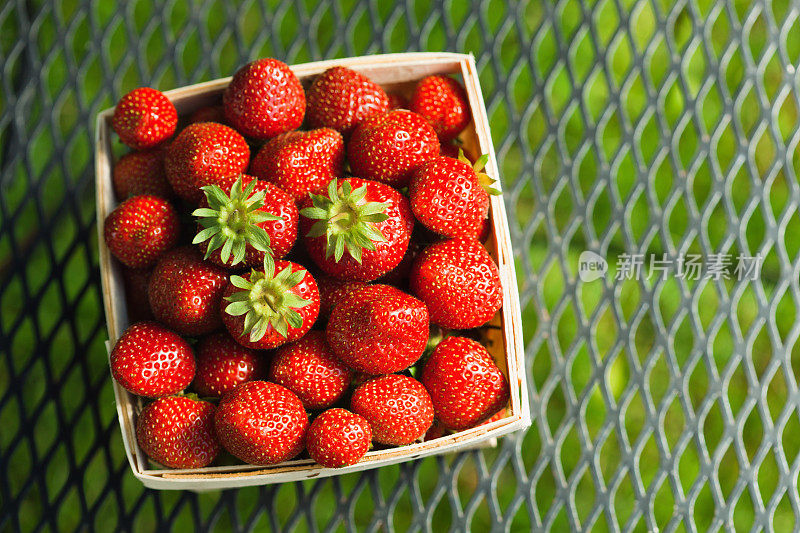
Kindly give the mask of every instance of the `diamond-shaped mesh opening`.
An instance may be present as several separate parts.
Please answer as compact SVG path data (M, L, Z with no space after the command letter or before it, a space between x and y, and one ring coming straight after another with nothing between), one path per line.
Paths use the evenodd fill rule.
M128 3L71 0L63 2L6 2L0 9L0 49L3 93L0 108L0 529L175 529L422 530L442 527L523 531L542 528L620 530L793 529L800 521L796 482L800 468L799 350L800 172L800 9L791 1L642 0L483 2L268 1ZM93 116L131 88L142 84L166 89L227 75L248 59L270 55L292 62L374 53L448 49L475 53L501 170L517 261L533 418L531 430L502 440L497 449L427 459L374 471L303 483L200 494L147 491L129 473L119 433L105 353L94 214L92 158ZM765 260L759 279L691 281L668 276L615 282L615 259L624 253L761 255ZM587 248L608 259L612 270L604 280L583 283L577 276L578 256Z

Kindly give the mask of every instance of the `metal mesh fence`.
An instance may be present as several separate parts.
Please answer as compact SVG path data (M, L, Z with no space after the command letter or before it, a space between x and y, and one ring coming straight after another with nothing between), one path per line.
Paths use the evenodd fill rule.
M498 2L250 1L235 5L222 1L115 2L65 0L54 4L19 0L0 5L0 48L3 94L0 103L0 530L71 529L294 529L310 531L449 528L647 530L800 529L800 421L798 388L800 173L800 6L790 1L635 0ZM469 51L476 55L502 174L518 266L534 422L529 432L502 440L497 449L458 454L319 481L201 494L146 491L127 471L107 368L95 235L91 134L92 117L131 88L144 84L166 89L230 74L240 63L270 55L291 62L374 53L421 50ZM671 274L616 281L613 271L598 281L580 281L577 257L590 249L613 264L622 254L762 256L758 280L687 278Z

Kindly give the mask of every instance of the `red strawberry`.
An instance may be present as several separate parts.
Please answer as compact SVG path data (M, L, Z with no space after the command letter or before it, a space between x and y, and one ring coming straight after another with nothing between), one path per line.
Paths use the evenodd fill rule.
M355 464L359 462L369 449L372 438L370 426L362 416L350 412L344 409L334 408L321 413L311 424L308 430L306 447L312 459L324 467L329 468L338 468Z
M254 158L249 171L259 178L275 184L290 194L298 201L307 198L309 193L321 194L330 181L341 176L343 172L344 142L340 133L327 127L306 132L294 131L280 135L268 141Z
M384 90L364 75L349 68L339 66L328 69L317 77L307 92L307 104L308 121L311 127L330 127L340 132L347 137L357 125L367 117L384 112L388 109L389 101Z
M367 118L355 129L349 142L347 154L352 172L360 177L384 182L395 187L405 186L416 168L427 160L439 154L439 142L435 132L429 123L420 115L404 110L395 110Z
M484 425L501 420L505 418L509 415L508 409L500 409L499 411L489 418L480 424L478 425Z
M434 406L436 418L447 428L458 431L472 427L484 421L502 409L507 403L510 395L508 382L484 346L474 340L463 337L448 337L438 344L425 365L420 379L430 395Z
M130 323L145 320L151 320L154 318L150 307L147 293L149 284L150 277L152 273L152 269L135 269L123 267L122 272L125 288L125 298L128 315L128 320Z
M224 110L222 105L214 105L212 106L207 106L199 108L190 115L189 119L189 123L214 122L222 124L227 124L227 121L225 117Z
M240 385L222 398L215 414L215 427L220 442L230 453L249 464L262 465L274 464L293 458L303 450L308 423L308 417L300 401L294 393L279 385L263 381L251 381Z
M238 70L223 95L223 104L226 117L231 125L247 136L259 139L267 139L299 127L303 120L305 112L305 96L302 86L296 76L286 64L275 59L267 58L249 63Z
M320 295L320 317L328 317L334 306L344 299L351 290L359 289L367 286L364 282L341 280L327 276L321 276L316 279Z
M275 185L244 175L224 190L217 185L203 186L205 197L193 214L199 218L199 231L193 241L205 252L205 256L218 265L227 267L242 266L258 266L263 264L265 253L269 253L274 257L282 257L287 254L296 241L299 214L293 198Z
M195 372L195 359L191 348L188 343L175 333L154 322L140 322L134 324L127 329L116 343L110 355L110 363L112 374L122 387L134 394L150 397L158 397L177 393L183 391L193 379Z
M410 285L412 292L428 306L431 322L449 329L469 329L483 325L490 320L502 305L502 289L497 266L486 250L479 242L470 239L456 238L436 243L428 247L417 257L410 274Z
M112 254L126 266L134 268L145 268L154 264L160 255L174 246L179 238L180 225L177 213L170 203L162 198L148 195L130 197L113 210L106 218L104 224L104 240Z
M387 374L401 371L415 363L423 353L428 339L429 327L428 310L423 302L389 285L371 285L351 292L333 308L326 330L326 338L334 354L349 367L361 372L372 374Z
M198 394L205 397L219 397L232 390L238 385L244 382L262 379L266 376L267 366L264 355L238 344L227 332L219 332L207 336L200 340L197 346L197 370L193 387Z
M112 120L112 128L119 136L121 141L133 149L140 150L153 147L161 143L173 135L177 124L177 112L171 101L160 91L146 87L142 87L133 90L122 97L115 108Z
M307 410L325 409L337 401L347 389L352 375L351 371L333 355L326 341L324 331L311 331L297 341L281 346L275 354L269 372L269 380L287 388L298 396Z
M315 195L302 204L300 230L305 240L307 251L317 265L327 274L342 279L366 281L373 280L397 266L406 251L413 227L413 217L407 200L395 190L382 183L355 178L347 178L337 185L337 179L329 183L326 196Z
M432 424L434 416L434 409L429 395L422 384L414 378L396 374L390 374L369 380L361 385L354 391L351 401L351 411L364 417L370 425L373 440L378 443L397 446L410 444L421 439Z
M496 189L491 188L492 180L485 174L481 172L487 157L482 157L474 168L464 160L453 159L449 157L439 156L426 162L416 170L410 184L409 191L411 207L417 219L429 229L447 237L460 237L477 239L482 228L482 221L487 219L490 201L489 194L501 194Z
M115 165L113 171L113 186L117 198L123 200L131 196L146 194L166 198L173 196L172 190L166 178L163 161L164 157L164 151L159 149L145 151L133 152L123 155Z
M167 177L174 191L182 198L194 204L198 203L204 195L200 187L213 184L224 185L230 177L241 174L249 164L250 150L245 140L238 132L227 126L212 122L189 124L166 149L165 166Z
M220 305L223 321L231 335L242 345L256 349L269 349L300 338L309 331L319 314L319 293L313 276L299 264L281 260L273 262L271 256L266 254L263 270L253 270L242 277L233 275L225 288L224 299Z
M215 459L221 449L215 433L214 424L214 404L184 396L169 396L158 399L146 406L138 416L136 427L137 441L144 452L153 460L167 467L188 469L205 467Z
M409 102L409 109L425 117L431 124L442 142L447 142L455 138L464 130L471 120L470 107L464 87L456 80L447 76L433 75L420 80L417 84Z
M203 261L200 252L193 247L183 246L166 253L158 262L151 277L148 293L151 309L157 319L183 335L196 336L207 334L217 329L222 325L219 308L227 279L227 271L217 266Z
M397 93L389 93L388 95L389 109L408 109L408 99L401 94Z

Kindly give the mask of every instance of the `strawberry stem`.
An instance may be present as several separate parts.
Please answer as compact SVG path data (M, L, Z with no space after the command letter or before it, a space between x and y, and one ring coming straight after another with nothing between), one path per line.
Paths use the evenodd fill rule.
M303 209L299 212L308 218L319 220L311 228L307 236L312 237L326 236L326 257L333 255L336 262L340 261L345 251L360 264L363 249L375 250L375 243L387 240L375 224L386 220L389 216L385 213L389 203L369 202L365 200L367 184L353 190L350 183L346 181L339 188L337 179L333 179L328 185L327 196L311 194L312 206Z
M201 188L205 194L208 207L196 209L192 214L197 217L202 228L191 242L197 244L208 241L207 248L204 259L208 258L214 250L221 248L220 255L223 262L227 264L233 255L231 266L244 261L247 245L271 255L269 235L258 224L271 220L281 220L276 215L260 210L264 206L265 190L253 193L257 180L253 179L243 189L242 176L239 176L228 194L216 185L205 186Z
M256 342L263 338L270 327L285 338L288 334L288 327L298 328L302 326L302 318L296 309L309 305L311 301L302 298L290 290L301 283L306 274L305 270L292 271L292 267L288 266L279 272L275 273L275 265L270 254L265 254L263 271L252 269L249 280L237 275L231 276L230 280L233 285L241 290L225 298L229 303L225 311L232 316L245 316L242 335L249 335L250 342Z

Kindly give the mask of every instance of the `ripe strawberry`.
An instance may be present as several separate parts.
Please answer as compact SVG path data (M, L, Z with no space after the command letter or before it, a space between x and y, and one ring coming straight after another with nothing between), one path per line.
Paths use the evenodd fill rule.
M114 166L112 179L115 193L118 199L123 200L131 196L146 194L166 198L173 196L172 190L166 178L163 161L164 157L164 151L160 149L132 152L122 156Z
M338 468L355 464L359 462L369 449L372 438L370 426L362 416L350 412L344 409L334 408L321 413L311 424L308 430L306 446L312 459L324 467L329 468Z
M307 251L317 265L328 275L343 279L366 281L373 280L397 266L406 251L413 227L413 217L407 200L395 190L383 183L355 178L343 179L340 187L335 179L329 183L326 195L313 195L301 205L300 233L304 236Z
M405 186L416 168L427 160L439 154L439 142L435 132L429 123L421 116L406 110L394 110L367 118L355 129L349 142L347 154L351 169L354 174L363 178L384 182L395 187Z
M197 370L194 382L194 390L202 397L220 397L232 390L238 385L245 382L262 379L267 375L267 365L264 355L238 344L227 332L218 332L202 338L197 346Z
M212 105L199 108L190 115L189 119L189 123L213 122L227 125L227 121L225 117L223 105Z
M308 197L309 193L321 194L330 181L343 175L344 142L340 133L330 128L322 128L306 132L294 131L280 135L268 141L256 155L250 167L250 172L259 178L275 184L293 196L295 200L300 201Z
M425 349L429 331L429 320L427 308L423 302L391 286L378 284L351 291L333 310L326 328L326 338L334 354L349 367L358 371L376 375L398 372L407 368L417 361Z
M137 441L144 452L153 460L167 467L188 469L205 467L215 459L221 449L214 430L214 404L185 396L169 396L160 398L149 404L139 414L136 425Z
M177 213L170 203L162 198L148 195L130 197L113 210L106 218L104 224L104 240L112 254L126 266L134 268L145 268L154 264L160 255L174 246L179 238L180 225Z
M306 105L304 91L298 79L286 64L275 59L267 58L252 62L240 68L234 75L230 84L223 93L223 104L226 117L230 124L245 135L258 139L268 139L282 133L298 128L303 121Z
M474 340L463 337L448 337L436 346L424 367L420 379L430 395L433 403L436 417L445 427L457 431L472 427L484 421L502 409L507 403L510 395L508 382L484 346Z
M152 274L148 290L150 305L154 315L161 322L183 335L198 336L212 332L222 325L219 308L227 278L227 271L217 266L203 261L200 252L193 247L183 246L166 253L159 261Z
M282 257L287 254L296 241L299 214L293 198L276 186L247 175L243 175L223 190L217 184L203 187L205 197L193 214L199 218L199 231L192 244L199 244L206 258L219 265L230 268L236 266L258 266L263 264L265 254L269 253L274 257Z
M132 325L125 331L115 345L110 356L110 365L113 376L123 388L134 394L149 397L158 397L177 393L183 391L193 379L195 372L195 359L191 348L188 343L175 333L154 322L140 322Z
M224 299L220 305L223 322L233 338L242 345L256 349L270 349L299 338L309 331L319 314L319 293L313 276L300 265L284 260L273 261L270 255L266 253L263 270L253 270L244 276L232 275L224 291Z
M408 99L401 94L397 93L389 93L388 95L389 109L408 109Z
M410 444L421 439L433 423L434 411L429 394L421 383L415 379L404 375L390 374L372 379L362 384L354 391L351 401L351 411L364 417L370 425L373 440L378 443L397 446Z
M386 111L389 105L389 101L385 91L366 76L349 68L338 66L327 70L317 77L307 92L307 104L308 121L311 127L328 127L337 130L347 137L359 123L368 117Z
M222 185L227 183L226 179L242 173L249 164L250 150L245 140L238 132L227 126L213 122L194 123L182 130L166 150L165 167L167 177L174 191L182 198L194 204L198 203L204 195L200 187L213 184Z
M409 109L423 116L430 122L443 144L455 138L466 128L471 119L470 107L464 87L456 80L447 76L433 75L419 81L409 101Z
M320 317L328 317L334 306L344 299L351 290L362 288L368 286L364 282L354 281L347 281L334 278L327 276L320 276L316 279L320 295Z
M490 320L502 305L502 289L497 266L486 250L479 242L470 239L456 238L436 243L424 249L415 261L410 274L410 285L412 292L428 306L431 322L449 329L469 329L483 325Z
M480 172L489 156L483 156L474 168L467 161L440 156L429 160L416 170L410 184L409 191L411 207L417 219L429 229L447 237L460 237L477 239L482 228L482 221L487 219L490 201L489 194L501 194L497 190L491 187L492 181L486 174Z
M154 316L150 308L147 292L152 269L136 269L123 267L122 272L125 288L125 298L128 315L128 322L131 323L146 320L153 320Z
M484 425L501 420L507 417L509 413L507 408L503 408L486 420L478 425Z
M215 425L218 438L225 449L246 463L257 465L275 464L293 458L303 450L308 423L308 417L300 401L294 393L279 385L263 381L251 381L240 385L222 398L215 414Z
M141 150L153 147L161 143L173 135L177 124L177 112L171 101L160 91L146 87L142 87L133 90L122 97L116 106L112 119L112 128L119 136L121 141L128 146L136 150Z
M282 346L276 352L269 371L269 380L287 388L297 395L307 410L319 410L327 408L338 400L346 390L349 385L352 373L344 364L334 357L326 341L324 331L312 331L296 341Z

